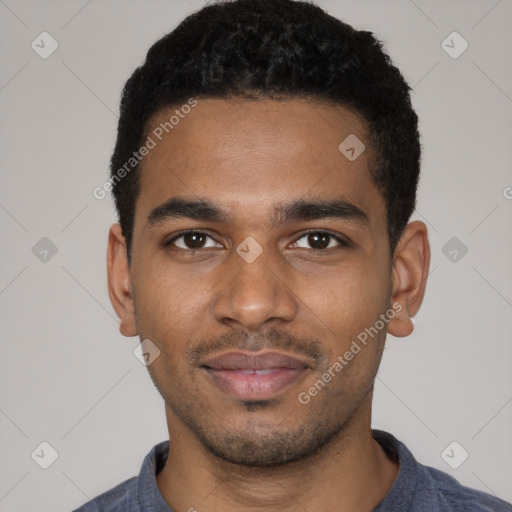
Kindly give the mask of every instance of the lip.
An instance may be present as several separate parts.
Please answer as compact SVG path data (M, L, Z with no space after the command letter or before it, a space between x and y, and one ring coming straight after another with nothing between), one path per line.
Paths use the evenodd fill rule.
M245 401L259 401L271 399L301 379L307 370L311 368L311 361L275 351L268 351L257 354L237 351L218 355L203 362L201 367L205 369L213 382L221 391L235 398Z

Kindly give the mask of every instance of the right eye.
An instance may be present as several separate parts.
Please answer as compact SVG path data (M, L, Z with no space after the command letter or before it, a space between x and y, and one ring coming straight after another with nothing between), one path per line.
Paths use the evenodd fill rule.
M214 247L222 247L209 235L200 231L195 231L189 230L180 233L164 244L167 246L173 245L181 249L190 251L197 250L206 249Z

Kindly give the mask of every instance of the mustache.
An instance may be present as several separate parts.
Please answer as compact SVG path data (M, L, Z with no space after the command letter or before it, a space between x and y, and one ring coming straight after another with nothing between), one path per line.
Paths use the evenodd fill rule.
M187 360L190 365L198 365L212 354L232 350L243 350L257 352L263 349L279 349L293 354L302 355L306 355L314 360L317 364L324 360L325 356L322 351L320 341L306 337L299 337L273 327L263 332L254 334L250 334L243 330L231 331L213 340L201 341L194 341L190 346L187 352Z

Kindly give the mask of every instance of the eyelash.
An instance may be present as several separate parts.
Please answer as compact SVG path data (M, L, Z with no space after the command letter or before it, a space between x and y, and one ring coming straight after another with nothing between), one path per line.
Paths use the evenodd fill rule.
M317 230L313 229L303 233L297 238L296 238L294 243L296 243L303 238L311 234L320 234L327 235L335 240L339 243L338 247L345 248L349 247L350 243L329 231L325 230ZM164 246L167 247L171 246L177 240L185 235L190 234L198 234L206 236L213 240L217 243L211 235L205 232L198 230L189 229L181 231L172 238L164 243ZM204 248L196 249L184 249L177 247L179 249L189 252L201 251ZM333 249L335 248L318 249L314 249L312 248L308 250L319 252L324 252L329 249Z

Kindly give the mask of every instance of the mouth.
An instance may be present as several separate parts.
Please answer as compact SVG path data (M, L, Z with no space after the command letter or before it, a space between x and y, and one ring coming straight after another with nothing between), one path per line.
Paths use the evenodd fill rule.
M206 371L212 382L219 390L239 400L246 401L261 401L273 398L303 378L304 374L312 367L311 361L294 356L273 351L268 351L255 354L243 352L232 352L216 356L205 361L200 367Z

